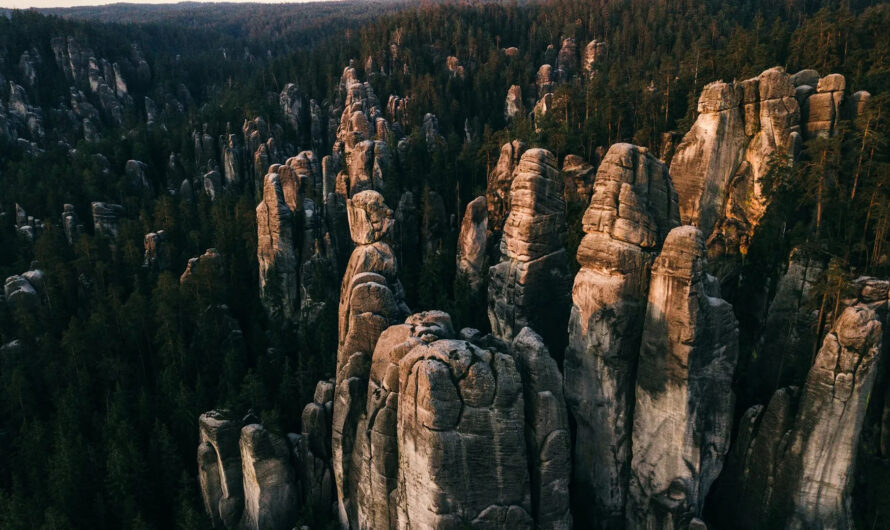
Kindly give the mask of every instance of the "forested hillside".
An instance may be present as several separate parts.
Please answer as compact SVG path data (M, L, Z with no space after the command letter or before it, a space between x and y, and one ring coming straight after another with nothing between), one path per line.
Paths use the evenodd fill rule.
M705 396L690 429L704 433L696 454L718 454L714 476L700 481L674 528L691 528L693 518L716 528L782 527L791 505L772 504L762 519L737 513L756 483L744 473L746 448L774 417L787 432L822 432L818 419L774 398L808 391L826 345L837 335L844 352L883 348L865 308L885 318L886 279L890 276L890 89L890 4L874 1L589 0L394 2L381 1L285 5L188 4L10 12L0 18L0 278L6 279L0 310L0 528L233 528L218 508L204 459L196 463L196 442L219 449L204 412L223 408L237 425L264 425L280 460L315 458L333 475L320 487L298 474L287 525L391 527L382 511L343 461L372 461L340 431L307 452L288 433L313 441L306 410L339 400L345 370L365 370L359 408L364 415L368 381L388 391L374 348L463 340L479 372L496 378L506 347L527 408L538 398L530 389L555 379L571 476L571 516L576 528L617 528L650 508L625 508L650 493L634 482L638 463L629 456L616 464L617 509L593 489L600 477L580 473L591 399L582 353L593 342L616 345L609 367L633 349L628 371L624 440L659 440L659 434L633 425L655 416L668 383L634 380L638 373L677 375L646 356L667 349L648 322L686 323L706 330L682 335L689 347L734 352L729 371L675 399ZM859 411L850 443L830 454L852 461L842 493L856 528L890 528L890 374L886 358L862 384L854 367L848 390ZM582 277L628 270L631 261L643 269L635 297L582 345L589 311L578 299ZM546 264L548 288L525 322L504 300L525 288L525 264L559 254ZM726 141L736 157L719 205L707 210L707 185L688 184L727 161L708 162L707 146ZM692 316L650 315L656 289L685 274ZM520 432L532 413L498 394L488 402ZM359 314L390 314L370 338L349 336ZM609 234L616 246L592 248L611 212L628 222ZM368 296L383 309L350 304L367 282L385 286ZM527 522L542 520L539 493L526 493ZM470 438L504 440L510 429L487 431L473 423ZM455 401L484 400L462 383L473 372L461 381ZM842 417L806 398L798 408ZM541 377L529 383L521 371L539 361ZM519 458L526 484L541 481ZM741 117L707 121L730 107ZM363 369L349 356L360 349L368 355ZM368 417L337 418L370 429ZM752 127L771 136L757 148ZM609 253L632 259L603 266ZM500 515L496 527L510 527L513 514ZM700 227L699 234L675 232L688 223ZM778 307L788 289L796 293L793 303ZM401 324L412 312L438 312ZM794 469L771 483L793 483ZM591 283L598 294L617 282Z

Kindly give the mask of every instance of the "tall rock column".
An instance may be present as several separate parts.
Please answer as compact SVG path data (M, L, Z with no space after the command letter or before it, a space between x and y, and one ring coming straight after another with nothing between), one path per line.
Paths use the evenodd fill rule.
M681 226L670 231L652 268L637 376L632 442L633 451L626 516L629 528L678 528L691 518L700 516L706 495L720 472L729 446L733 414L732 380L738 353L738 327L730 304L717 297L716 282L705 274L705 245L701 232L692 226Z
M334 395L332 437L333 468L339 503L339 517L342 525L357 527L358 512L355 498L356 479L352 464L359 419L365 408L371 357L380 334L389 326L402 320L408 312L403 302L403 291L398 279L396 259L388 243L392 236L393 215L378 192L369 190L358 193L346 202L351 236L356 245L348 263L341 287L339 310L339 332L336 380Z
M530 149L523 154L512 181L510 212L505 223L501 247L502 261L489 269L488 313L494 335L510 341L526 326L532 327L542 335L551 351L563 352L565 345L565 332L569 306L570 278L563 240L566 229L563 181L557 169L555 157L545 149Z
M463 340L437 340L414 348L399 361L398 457L399 461L398 495L401 502L400 527L441 529L460 527L533 529L524 428L525 421L521 379L513 357L494 348L484 348Z
M868 278L857 280L857 296L852 305L844 309L824 339L803 387L782 388L775 393L766 408L757 405L746 412L727 472L727 486L719 496L727 502L726 511L739 528L854 528L852 494L859 441L884 346L883 337L887 315L889 283Z
M368 388L366 409L360 418L353 464L357 480L358 528L399 529L399 508L403 501L397 494L399 471L398 428L399 400L399 361L415 347L442 339L452 339L455 335L449 314L439 311L429 311L409 316L405 323L392 326L381 334L373 355Z
M513 355L521 377L525 404L525 432L529 463L532 504L532 513L538 529L567 530L573 528L570 508L569 485L571 473L571 438L568 416L564 399L562 377L556 363L549 353L540 336L530 328L523 328L512 344Z
M624 512L630 465L630 448L635 378L648 290L650 265L667 232L679 223L677 197L665 166L645 149L628 144L615 144L610 148L597 172L592 199L582 220L584 233L576 258L581 267L574 280L568 329L569 341L564 364L566 401L578 427L574 449L574 486L578 513L602 528L621 528L624 523Z
M495 167L489 172L486 191L486 205L488 212L488 250L489 258L497 262L500 258L500 252L499 245L504 224L510 209L510 191L515 171L522 155L529 148L525 143L518 140L502 145Z
M265 175L263 191L263 199L256 208L258 241L257 254L259 265L260 292L265 306L270 313L280 312L287 319L295 317L299 308L299 281L298 272L299 250L296 246L294 212L286 200L285 187L279 174L274 172Z
M468 204L461 224L458 240L457 263L456 277L458 281L463 281L473 294L481 289L485 278L487 258L486 252L488 224L488 215L485 196L479 196Z

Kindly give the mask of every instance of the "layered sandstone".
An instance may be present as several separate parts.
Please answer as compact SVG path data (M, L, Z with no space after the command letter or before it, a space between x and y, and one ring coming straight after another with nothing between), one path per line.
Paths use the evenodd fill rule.
M505 223L500 244L501 262L489 268L488 312L493 334L505 340L512 340L523 327L530 326L541 334L552 351L563 351L565 343L565 333L569 304L568 296L571 279L568 273L568 263L563 243L566 226L563 181L557 169L555 157L548 151L541 149L530 149L523 154L513 176L510 194L510 211Z
M629 528L681 528L690 518L701 516L705 498L723 466L723 460L729 448L733 414L733 397L731 386L738 353L738 326L730 304L719 298L715 281L705 274L705 244L701 232L692 226L681 226L670 231L652 268L636 381L632 442L633 450L626 515Z
M603 528L620 527L623 523L630 467L632 416L636 369L648 293L650 267L669 230L678 225L677 197L665 166L644 148L626 144L615 144L608 151L597 172L592 198L582 220L584 235L578 249L577 260L581 268L574 280L571 311L568 328L569 341L564 363L566 400L578 426L574 452L574 483L576 496L584 501L578 505L587 518Z

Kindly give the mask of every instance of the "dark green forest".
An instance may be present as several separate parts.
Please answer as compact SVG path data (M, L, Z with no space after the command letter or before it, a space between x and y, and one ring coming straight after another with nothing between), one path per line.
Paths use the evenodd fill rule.
M332 375L337 343L313 341L262 310L258 290L256 191L248 181L212 200L202 192L192 200L166 191L205 170L197 165L192 131L209 130L215 138L261 115L268 123L285 123L277 96L288 82L320 103L334 102L343 68L352 62L384 104L389 93L410 97L405 135L419 139L424 114L436 114L446 146L433 154L415 147L401 160L399 179L420 198L435 190L458 223L468 202L483 192L502 145L515 138L552 151L560 160L569 153L595 162L598 148L626 140L664 156L665 138L682 136L693 123L700 89L714 80L746 79L778 64L791 73L804 68L846 75L847 87L872 93L862 124L843 124L837 136L809 141L797 166L777 169L767 184L771 207L764 221L765 236L747 254L743 282L772 282L792 247L802 246L835 261L819 287L823 306L836 305L848 280L862 274L890 276L890 149L887 144L890 109L890 5L875 1L753 0L546 0L539 2L433 2L289 8L285 17L271 7L137 8L124 12L8 12L0 21L0 80L23 82L17 59L33 47L42 57L30 103L48 110L68 97L68 83L53 61L51 38L72 36L104 57L126 56L136 42L152 70L151 80L129 82L130 96L161 101L184 85L193 100L161 126L149 126L139 103L126 108L122 127L103 122L101 140L89 143L68 134L63 116L44 111L45 142L36 154L11 141L0 149L0 279L38 267L45 275L42 303L15 311L0 303L0 399L0 529L208 528L197 486L195 456L198 415L217 406L255 414L276 433L299 432L300 413L319 379ZM511 85L532 86L539 65L549 62L566 36L585 44L596 37L609 45L596 77L571 79L555 90L563 106L536 127L525 117L504 121L504 96ZM411 310L441 308L450 311L458 325L486 326L485 309L454 283L455 239L448 235L443 253L402 270ZM867 524L890 525L890 479L874 479L858 513ZM92 201L118 202L126 210L114 242L94 233L89 207ZM161 230L168 235L171 266L166 271L144 266L143 235ZM179 282L187 262L213 247L223 256L223 272L198 269L187 283ZM133 194L122 170L129 159L145 161L152 194ZM16 203L46 226L32 242L16 233ZM72 204L85 229L70 245L58 220L65 204ZM742 302L737 304L744 345L756 332ZM458 56L467 74L456 78L440 65L449 56ZM569 249L580 241L580 212L570 212ZM284 129L285 140L304 149L294 130ZM370 57L386 74L363 71ZM303 520L324 524L317 514L304 513ZM177 153L180 165L170 170L169 154ZM0 100L9 98L7 83L1 83ZM400 53L394 62L390 48L396 41ZM745 382L744 360L735 379Z

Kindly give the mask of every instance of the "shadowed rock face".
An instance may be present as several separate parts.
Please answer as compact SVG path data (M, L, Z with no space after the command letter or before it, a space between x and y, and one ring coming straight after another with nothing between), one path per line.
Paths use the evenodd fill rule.
M487 270L486 265L486 258L488 223L488 217L486 200L484 196L479 196L468 204L462 221L458 240L457 263L457 277L466 281L471 290L476 291L480 288Z
M523 154L514 174L510 193L511 201L510 212L504 226L503 237L500 244L502 260L489 269L489 318L494 335L506 340L512 340L523 327L529 326L539 331L552 351L564 351L565 329L569 306L568 297L570 279L563 241L566 229L563 181L556 167L556 160L550 152L542 149L530 149Z
M797 248L791 254L786 272L779 280L774 297L767 312L765 325L757 347L758 354L748 369L748 383L744 385L751 400L758 403L767 403L775 390L788 385L801 385L805 379L818 338L815 331L819 305L812 299L816 296L814 289L826 265L817 258L806 255Z
M285 439L266 430L262 425L254 423L242 427L240 422L230 419L226 411L214 410L201 415L199 422L198 472L205 508L215 528L254 530L285 530L291 528L295 521L299 506L295 469L290 457L291 451Z
M700 516L705 497L722 468L723 459L729 448L733 409L731 386L738 351L738 328L730 304L717 297L716 283L704 273L705 246L701 232L690 225L673 229L667 236L660 255L653 264L636 381L632 444L633 450L626 515L629 528L679 528L692 517Z
M574 155L567 155L564 160L563 165L562 172L564 180L564 191L565 201L567 205L574 204L585 206L589 203L593 190L594 179L596 168L578 156Z
M403 302L404 294L397 275L396 259L387 241L391 239L393 224L392 212L383 201L383 197L376 191L362 191L347 201L350 232L356 247L349 259L341 288L339 310L339 344L337 356L337 372L333 410L333 467L339 502L339 515L341 524L356 527L358 520L358 507L356 503L354 470L352 464L359 420L365 408L371 358L379 336L387 327L402 320L408 311Z
M462 340L438 340L414 347L399 363L399 413L398 417L399 479L398 494L401 501L401 525L413 528L454 528L466 523L480 528L533 528L524 432L525 420L521 378L512 357L499 351L480 347Z
M890 283L862 277L857 282L858 299L843 311L826 336L802 388L781 388L774 394L767 407L755 406L748 410L743 419L730 467L726 473L726 492L720 497L733 499L728 507L740 521L739 528L787 527L792 528L852 528L854 524L852 509L852 491L858 445L883 346L883 327L886 321Z
M512 343L513 355L521 377L525 404L525 432L529 463L532 504L532 514L539 529L567 530L572 528L572 516L570 510L569 483L571 472L571 437L563 390L562 377L556 363L547 350L542 339L530 328L524 328Z
M678 224L677 199L665 166L645 149L628 144L616 144L610 148L598 170L592 198L583 218L584 235L576 256L581 268L574 280L571 311L568 328L569 341L564 363L567 404L576 421L577 433L574 451L574 482L579 511L601 528L622 527L630 461L630 448L635 378L649 283L649 269L657 251L669 230Z
M334 386L334 381L319 381L316 386L313 401L306 405L302 413L302 432L300 449L301 453L300 481L306 493L306 500L315 512L320 514L329 513L335 494L333 474L331 466L331 434Z
M510 189L514 175L514 171L519 164L520 158L527 148L525 143L515 140L502 146L498 160L493 170L489 173L486 192L486 203L488 211L488 220L489 240L495 247L490 255L499 257L499 251L498 247L503 226L510 208Z

